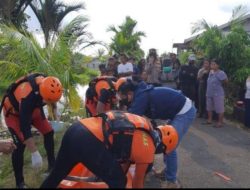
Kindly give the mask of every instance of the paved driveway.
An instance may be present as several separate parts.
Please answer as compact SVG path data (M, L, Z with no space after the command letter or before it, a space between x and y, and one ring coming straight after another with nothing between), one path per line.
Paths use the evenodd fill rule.
M214 128L211 126L207 126L201 125L203 119L196 119L193 125L183 139L178 149L178 162L179 166L178 173L179 178L184 188L237 188L250 188L250 130L243 129L231 122L225 120L225 127L221 128ZM160 187L160 181L149 174L146 181L146 187ZM163 168L162 154L155 157L155 167L158 169ZM231 179L229 181L218 175L214 173L217 172Z

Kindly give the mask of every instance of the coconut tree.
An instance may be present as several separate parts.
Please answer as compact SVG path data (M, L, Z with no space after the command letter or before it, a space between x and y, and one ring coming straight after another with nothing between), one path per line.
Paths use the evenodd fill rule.
M144 56L144 52L143 51L140 47L141 37L146 37L145 33L141 31L135 32L135 28L137 24L137 21L136 21L131 18L127 16L124 23L117 28L114 26L109 26L107 30L115 33L114 37L111 39L112 41L110 45L110 49L112 49L115 53L119 54L121 53L125 53L130 56L133 56L139 59Z
M240 6L236 6L232 11L232 15L230 19L231 23L235 23L235 22L237 23L242 20L242 18L248 14L249 12L248 8L246 7L248 6L238 5Z
M192 34L203 31L205 31L197 36L192 45L194 50L200 52L205 56L209 58L213 58L215 57L219 58L221 53L220 49L224 49L220 46L226 46L224 45L226 44L222 45L222 40L223 38L222 33L219 28L215 25L208 24L206 20L202 19L193 24L191 31ZM236 26L234 25L238 25L244 16L248 13L247 8L246 6L239 5L233 9L231 18L230 19L229 23L231 27L231 29Z
M248 14L248 10L247 6L239 5L240 6L236 6L232 11L232 15L229 21L231 24L238 23L242 20L242 18ZM192 23L191 32L191 34L194 34L198 32L205 31L206 31L212 28L213 27L217 27L216 25L212 25L208 23L205 19L201 19L194 23Z
M27 18L27 16L24 12L27 7L31 2L33 0L1 0L0 3L0 21L7 23L11 23L15 25L17 27L21 27L21 26L26 28L27 27L25 23Z
M201 19L194 23L192 23L191 34L194 34L203 30L207 30L211 28L211 24L207 23L208 22L204 19Z
M105 49L101 48L99 48L96 52L96 57L100 62L104 63L107 59L108 55L105 54Z
M80 98L76 90L76 84L86 84L95 73L91 72L86 67L82 72L82 74L78 74L74 72L72 65L74 47L81 42L83 48L88 46L90 40L92 46L95 42L88 38L86 30L86 19L80 15L74 19L59 33L58 37L54 43L50 43L47 48L42 48L41 46L31 34L27 33L21 33L15 28L4 24L0 24L0 49L5 52L4 59L0 61L0 80L10 82L25 74L32 72L40 72L58 77L64 86L64 95L68 106L74 111L80 110Z
M55 34L57 35L59 31L59 27L60 27L62 21L65 17L67 15L73 11L77 11L81 9L84 9L84 4L69 5L65 5L63 2L56 0L33 0L31 4L30 5L38 20L41 26L42 30L44 34L45 41L45 45L48 46L51 39L53 39L53 35Z

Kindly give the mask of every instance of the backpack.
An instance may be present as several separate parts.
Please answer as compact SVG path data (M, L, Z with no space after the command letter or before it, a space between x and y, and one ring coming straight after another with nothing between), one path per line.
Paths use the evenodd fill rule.
M110 90L115 93L115 88L113 83L111 82L118 80L114 77L110 77L106 76L104 77L99 77L95 78L89 82L89 86L87 90L86 91L86 100L95 101L97 101L97 97L98 95L96 91L96 85L98 82L103 80L108 82L108 83L111 88Z
M14 97L14 93L17 88L21 83L25 82L29 82L32 88L32 92L36 94L38 94L39 88L37 84L36 83L35 78L39 76L47 77L44 75L39 73L36 73L23 77L15 82L12 83L7 89L5 93L1 102L0 109L0 114L4 105L5 99L8 97L12 106L14 107L15 111L19 112L19 104L15 96Z
M133 117L134 114L128 114L130 113L127 114L132 116L126 116L126 112L118 110L115 111L112 111L105 113L98 114L98 115L94 117L101 117L102 119L102 130L104 138L104 143L107 148L110 149L115 158L120 162L123 162L129 159L131 153L131 149L133 137L133 134L135 130L140 130L146 132L152 139L155 146L157 148L161 141L155 130L150 126L143 126L145 125L136 126L135 123L131 122L128 117ZM113 144L111 145L109 141L109 136L112 135L113 137ZM109 113L112 113L114 118L110 118ZM109 127L107 130L106 125L107 123Z

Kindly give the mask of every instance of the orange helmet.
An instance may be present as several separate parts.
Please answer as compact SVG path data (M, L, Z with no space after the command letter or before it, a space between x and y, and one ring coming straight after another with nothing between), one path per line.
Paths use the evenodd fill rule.
M127 82L127 78L123 77L120 78L116 81L115 86L116 91L118 91L122 84L123 84Z
M115 88L117 92L121 92L123 94L127 94L129 90L130 91L134 91L135 90L137 85L133 83L134 82L130 79L123 77L119 79L118 79L115 85Z
M176 130L173 126L169 125L165 125L163 126L159 126L158 129L160 130L161 134L162 143L165 145L165 153L169 153L173 151L176 147L178 143L178 134Z
M61 98L62 94L62 85L59 79L55 77L49 76L47 77L46 77L42 80L40 85L39 86L39 90L40 94L45 101L51 103L56 102Z

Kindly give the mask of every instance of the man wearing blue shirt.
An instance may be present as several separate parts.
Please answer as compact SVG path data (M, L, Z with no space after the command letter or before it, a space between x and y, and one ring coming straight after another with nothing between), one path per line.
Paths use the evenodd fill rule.
M148 85L144 82L135 83L134 81L124 78L120 78L116 83L116 89L120 98L124 105L126 105L128 109L128 112L133 113L139 115L143 115L151 119L171 120L170 124L177 130L179 137L178 145L184 135L188 130L192 123L195 118L196 112L196 108L192 105L192 101L188 98L178 91L165 87L155 87ZM180 187L180 183L177 180L177 154L176 149L169 154L164 154L164 162L166 166L164 173L164 181L162 181L162 188L176 188Z

